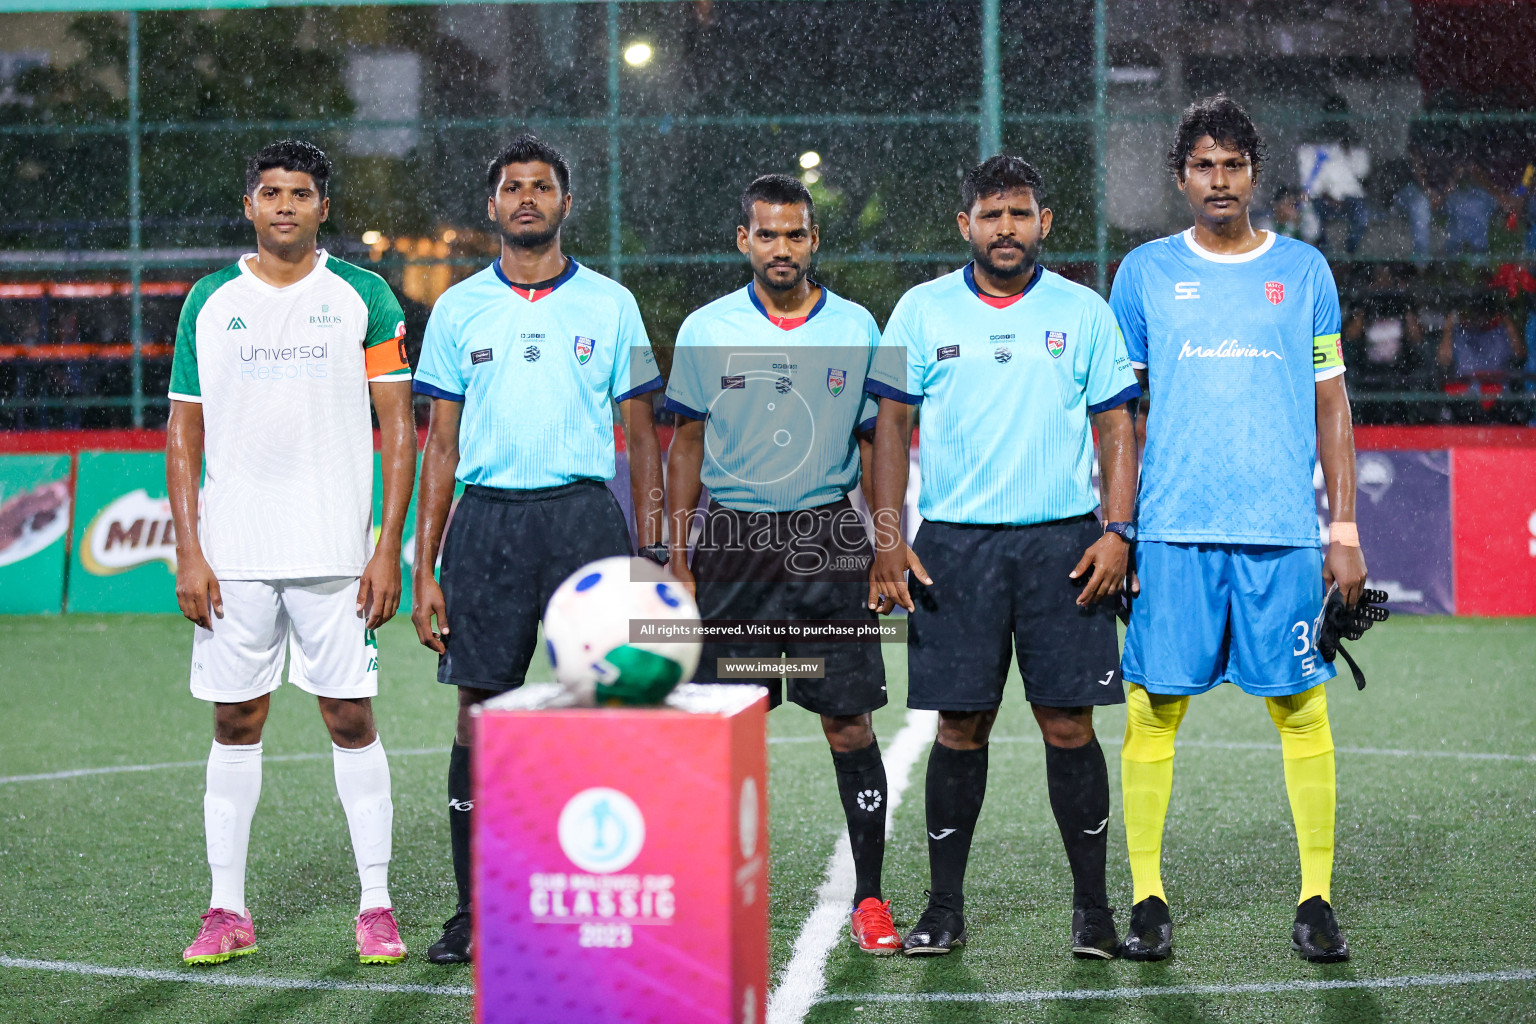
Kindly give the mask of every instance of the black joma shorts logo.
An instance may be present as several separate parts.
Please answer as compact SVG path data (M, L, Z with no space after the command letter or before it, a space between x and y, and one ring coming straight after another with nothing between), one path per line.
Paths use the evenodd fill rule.
M488 362L493 360L493 349L481 349L472 351L471 356L472 365Z

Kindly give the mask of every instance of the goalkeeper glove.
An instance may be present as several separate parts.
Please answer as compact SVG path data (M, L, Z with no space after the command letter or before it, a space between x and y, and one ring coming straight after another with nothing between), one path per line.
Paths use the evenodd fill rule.
M1386 620L1390 614L1389 610L1380 606L1388 600L1388 594L1382 591L1367 589L1363 590L1359 602L1353 606L1346 604L1336 583L1328 593L1315 630L1318 650L1326 662L1332 663L1337 655L1342 655L1349 666L1358 689L1364 690L1366 681L1362 672L1352 657L1341 645L1342 640L1358 641L1374 623Z

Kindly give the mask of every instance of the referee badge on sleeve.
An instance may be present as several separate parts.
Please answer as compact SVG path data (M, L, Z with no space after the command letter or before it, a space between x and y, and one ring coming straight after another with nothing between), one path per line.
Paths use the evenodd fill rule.
M580 336L574 336L574 352L579 364L584 365L589 362L595 348L595 340Z
M1059 358L1065 351L1067 340L1066 332L1047 331L1045 341L1048 353L1054 358Z

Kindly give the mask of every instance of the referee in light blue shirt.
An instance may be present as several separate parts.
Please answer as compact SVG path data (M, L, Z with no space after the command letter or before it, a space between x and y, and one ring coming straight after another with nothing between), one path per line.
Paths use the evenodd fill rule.
M900 603L910 611L908 707L939 711L939 733L927 766L927 821L932 880L929 906L903 943L908 955L941 955L965 941L962 882L987 780L987 745L1013 652L1044 740L1049 794L1075 880L1070 948L1078 958L1112 958L1120 948L1104 883L1109 795L1106 765L1092 728L1092 707L1124 702L1112 602L1127 573L1136 485L1135 429L1127 403L1141 394L1109 307L1097 294L1041 267L1036 258L1053 222L1038 171L1019 157L995 156L966 173L957 222L974 255L967 267L908 291L892 313L867 390L881 398L875 444L877 554L868 599L883 612ZM920 403L921 526L910 550L900 541L899 520L908 471L909 408ZM1104 525L1094 517L1092 425L1100 432ZM902 574L909 567L915 578L909 591Z
M877 619L864 604L873 552L863 520L846 496L860 484L874 423L876 403L864 387L880 343L879 328L866 309L835 294L808 276L820 240L812 197L799 179L767 174L754 180L741 196L737 243L753 269L750 282L694 312L683 322L674 351L665 405L679 417L668 459L668 507L673 529L672 569L681 580L694 581L702 619L812 623L836 620L873 626ZM754 682L721 668L728 659L819 659L822 672L788 677L787 699L817 714L829 743L850 838L855 880L849 931L860 950L877 955L898 953L901 940L880 890L887 814L886 776L870 713L887 703L884 663L878 642L795 642L779 638L769 642L705 643L695 682ZM703 484L711 494L690 565L688 541ZM786 695L780 677L766 678L774 706Z
M412 617L421 642L439 654L438 680L458 688L459 712L449 771L449 819L459 906L427 958L443 964L470 960L470 709L481 701L521 685L536 645L540 616L554 589L577 568L599 558L633 553L621 508L605 484L617 470L611 403L617 402L623 416L637 531L644 554L664 563L660 534L661 472L649 394L663 387L634 298L625 288L562 254L560 228L571 207L569 167L561 154L527 134L515 140L487 168L487 212L503 239L499 260L441 295L426 328L414 390L433 399L418 502ZM441 587L433 574L451 503L455 478L466 485L443 546Z

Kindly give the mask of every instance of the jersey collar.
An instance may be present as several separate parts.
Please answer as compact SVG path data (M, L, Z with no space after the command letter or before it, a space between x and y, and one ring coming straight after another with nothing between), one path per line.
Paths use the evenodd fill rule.
M1020 300L1032 290L1043 278L1044 267L1037 262L1033 275L1023 290L1015 296L994 296L981 290L976 281L974 274L974 262L970 262L963 269L963 278L968 288L982 301L993 308L1004 308ZM1008 300L1002 304L996 304L990 300Z
M1271 230L1267 231L1265 240L1256 249L1240 254L1224 254L1213 252L1196 243L1192 227L1182 232L1181 236L1190 251L1197 256L1211 262L1229 264L1245 263L1257 259L1269 251L1275 243L1277 233Z
M769 313L756 292L755 282L749 281L746 287L747 294L752 304L758 312L776 326L786 330L806 324L823 309L826 304L829 290L811 278L811 284L820 289L820 297L809 313L802 318L788 318L776 317Z
M514 283L507 278L502 268L499 257L493 262L492 267L498 279L517 295L531 302L544 298L575 276L580 265L573 257L567 257L567 265L559 275L541 282L529 284Z
M324 249L318 247L316 264L305 277L288 285L280 287L269 284L254 273L248 265L248 261L256 257L257 253L249 253L240 257L238 264L241 273L246 280L261 288L274 293L281 293L299 289L314 280L324 269L328 260L328 252Z

